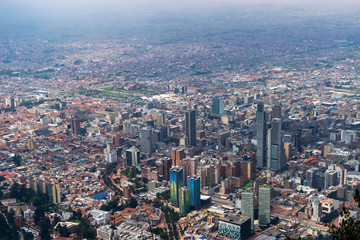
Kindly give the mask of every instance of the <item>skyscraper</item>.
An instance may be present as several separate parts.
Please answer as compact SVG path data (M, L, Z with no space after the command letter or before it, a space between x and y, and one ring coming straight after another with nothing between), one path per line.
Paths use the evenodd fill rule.
M268 145L269 143L268 154L268 161L269 169L277 171L283 168L285 164L285 155L284 148L281 135L281 119L279 118L273 118L271 122L271 130L268 131L269 136L269 140Z
M345 168L341 168L340 173L340 184L341 186L346 185L347 181L347 170Z
M199 177L195 175L188 177L188 181L189 197L189 205L195 209L197 209L199 208L201 203L200 200L200 177Z
M270 215L271 207L270 209L271 203L271 189L270 185L265 184L261 184L259 188L259 224L262 225L269 225L270 223Z
M142 128L140 134L141 147L141 151L147 154L149 154L151 155L153 151L153 146L152 139L153 141L152 134L152 129L148 127L146 128Z
M7 106L11 109L13 109L11 110L15 109L15 101L13 97L12 96L8 98L7 97L5 101L6 105Z
M172 164L172 162L170 158L166 158L166 157L162 159L161 158L162 167L163 167L162 171L164 179L165 180L169 181L170 179L170 171Z
M324 186L324 190L326 190L331 186L336 186L338 183L338 172L334 170L326 170L325 173Z
M80 124L80 120L76 119L72 119L74 120L71 120L71 133L74 135L80 135L81 133Z
M125 167L129 167L134 166L138 164L140 160L140 151L134 147L133 147L129 149L127 149L125 154L126 160L124 163L125 165Z
M212 113L220 115L223 115L223 97L221 96L214 96L212 99Z
M264 107L264 103L262 102L258 102L257 107L256 119L257 123L257 151L256 155L257 163L257 168L261 169L267 167L266 158L266 124Z
M183 170L177 167L173 167L170 171L170 189L171 201L174 206L178 207L179 205L179 191L182 186L183 188Z
M186 136L188 140L188 144L191 146L196 146L196 114L195 110L190 110L185 112L185 128Z
M190 208L189 201L189 189L186 187L181 187L179 193L179 207L180 213L183 217L184 216L188 213Z
M280 105L277 105L273 106L272 111L272 115L271 113L272 118L280 118L281 120L281 109Z
M251 218L251 228L253 231L254 227L254 190L252 189L244 189L242 193L242 215L247 216Z

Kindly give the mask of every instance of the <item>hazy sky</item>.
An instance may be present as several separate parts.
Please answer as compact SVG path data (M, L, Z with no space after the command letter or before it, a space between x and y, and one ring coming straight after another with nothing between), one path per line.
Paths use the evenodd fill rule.
M3 12L16 10L31 13L31 11L41 12L45 14L46 12L59 13L70 13L76 11L84 12L85 11L95 11L106 10L114 12L123 10L138 9L144 9L148 8L151 10L161 9L160 10L172 9L170 10L179 9L184 10L193 8L206 9L216 7L221 7L236 6L243 7L247 5L268 4L283 6L316 7L320 8L337 7L360 7L360 0L0 0L0 11Z
M265 5L261 8L267 10L268 6L272 5L272 9L281 9L288 7L310 8L317 13L317 10L332 9L336 11L341 8L345 8L353 10L360 10L360 0L0 0L0 27L11 27L11 25L21 25L46 23L66 21L75 23L75 20L93 21L93 19L108 19L107 16L139 16L145 12L154 13L161 18L161 13L170 13L170 18L172 11L181 14L190 12L193 13L205 13L217 11L225 9L237 10L248 9L252 6Z

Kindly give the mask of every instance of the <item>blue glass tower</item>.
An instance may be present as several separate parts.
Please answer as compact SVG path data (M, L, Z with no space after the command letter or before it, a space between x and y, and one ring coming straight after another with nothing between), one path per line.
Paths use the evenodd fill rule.
M223 97L221 96L214 96L212 99L212 113L220 115L223 115Z
M200 177L195 175L188 177L188 181L189 197L189 205L195 209L197 209L199 208L201 204L200 199Z
M173 167L170 171L170 189L171 201L174 206L179 206L179 192L181 187L183 187L183 170L177 167Z

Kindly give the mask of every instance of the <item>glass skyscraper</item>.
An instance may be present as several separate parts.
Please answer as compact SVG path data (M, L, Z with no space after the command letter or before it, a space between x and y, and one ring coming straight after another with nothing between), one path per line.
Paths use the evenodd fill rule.
M189 191L187 187L181 187L179 193L179 207L180 213L183 217L184 216L188 213L190 208L189 203Z
M186 111L185 118L185 128L186 136L188 140L188 145L191 146L196 146L196 111L194 110L188 110L190 111Z
M188 177L189 198L189 203L192 208L197 209L199 208L201 204L200 199L200 177L195 175Z
M259 224L262 225L269 225L270 223L270 216L271 206L271 189L270 185L266 184L263 184L259 186Z
M183 187L183 170L177 167L173 167L170 171L170 189L171 201L174 206L178 207L179 205L179 192L181 187Z
M263 169L262 168L267 168L266 157L266 138L267 140L266 133L266 124L264 107L264 103L262 102L258 102L257 107L256 117L257 125L257 150L256 154L257 162L257 168Z
M212 113L216 114L223 115L223 97L221 96L214 96L212 99Z
M246 216L251 218L251 228L253 231L254 227L254 190L252 189L244 189L242 193L242 215Z

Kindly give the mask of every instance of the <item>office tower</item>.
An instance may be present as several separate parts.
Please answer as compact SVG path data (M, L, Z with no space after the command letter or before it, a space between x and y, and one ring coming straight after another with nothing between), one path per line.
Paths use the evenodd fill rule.
M223 97L221 96L214 96L212 99L212 113L220 115L223 115Z
M134 147L129 149L125 152L126 161L123 163L125 163L125 167L129 167L137 165L140 161L140 151Z
M194 175L188 177L188 181L189 197L189 205L195 209L197 209L199 208L201 203L200 200L200 179L198 176Z
M319 169L314 167L312 168L307 170L305 174L305 180L307 181L307 185L305 182L305 185L312 186L313 186L314 183L316 178L316 175L319 171Z
M13 110L14 108L15 110L15 102L13 97L10 97L5 99L6 106Z
M259 186L259 224L262 225L268 225L270 224L271 202L271 189L270 185L266 184L263 184Z
M284 147L285 157L288 162L289 158L292 156L291 148L292 150L292 144L290 143L284 143Z
M179 207L180 213L182 216L186 216L190 209L189 200L189 189L186 187L181 187L179 193Z
M271 130L267 132L271 134L270 135L268 139L269 140L268 157L268 161L269 169L276 171L277 171L283 168L285 164L285 152L282 140L281 133L281 119L279 118L273 118L271 122Z
M173 162L172 161L173 166L177 166L180 165L181 159L182 161L185 157L185 149L181 148L173 148L171 153L171 157Z
M81 120L76 119L72 119L71 122L71 133L74 135L79 135L81 134L80 121Z
M326 170L325 173L324 186L324 190L326 190L331 186L336 186L338 182L338 175L337 171L333 170Z
M152 134L152 129L150 128L142 128L140 134L141 147L141 151L147 154L151 155L153 151L153 144L152 139L153 141Z
M117 152L115 151L109 151L111 152L106 152L105 155L105 162L110 164L115 163L117 163Z
M295 147L299 153L300 152L302 151L301 143L302 144L301 140L302 132L301 130L300 130L299 129L295 135Z
M170 158L164 158L162 159L161 160L161 161L163 169L163 177L164 175L163 179L169 181L170 179L170 170L172 166L172 162Z
M214 186L215 184L215 166L211 165L205 165L207 166L202 166L197 168L197 176L201 177L200 178L201 185L201 189L202 189L207 186L210 187Z
M197 159L195 158L191 158L187 159L187 160L189 175L196 175L197 167Z
M257 168L261 169L267 167L266 158L266 131L266 124L264 107L264 103L262 102L258 102L257 107L256 119L257 123L257 150L256 154L257 164Z
M188 140L188 145L192 146L196 146L196 114L195 110L190 110L185 112L185 128L186 136Z
M242 215L247 216L251 218L251 228L253 231L254 227L254 190L252 189L244 189L242 193Z
M340 185L343 186L347 184L347 170L348 169L342 168L340 170Z
M155 115L155 122L157 127L161 127L165 125L165 114L163 113L159 113Z
M174 206L178 207L179 205L179 191L182 186L183 188L183 170L177 167L173 167L170 171L170 191L171 201Z
M277 118L281 119L281 109L280 105L275 105L274 107L273 105L272 112L272 118Z

